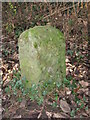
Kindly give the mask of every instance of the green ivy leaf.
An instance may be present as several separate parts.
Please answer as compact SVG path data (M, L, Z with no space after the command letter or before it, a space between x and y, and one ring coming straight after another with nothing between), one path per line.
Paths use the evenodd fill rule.
M75 116L75 110L72 110L70 114L72 118L73 117Z

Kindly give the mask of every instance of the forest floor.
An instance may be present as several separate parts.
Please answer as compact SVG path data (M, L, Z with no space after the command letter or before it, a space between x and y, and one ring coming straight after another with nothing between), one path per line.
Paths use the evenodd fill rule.
M88 100L90 96L90 90L89 92L90 85L88 75L89 77L89 62L88 57L89 57L88 36L88 25L87 8L78 8L78 12L76 15L74 11L69 14L68 11L67 6L65 9L67 10L65 14L65 10L61 11L58 12L59 7L55 7L52 11L51 13L48 9L48 16L44 8L42 11L40 7L41 12L40 13L39 10L34 11L32 17L29 10L30 5L31 6L37 6L37 4L25 4L23 3L19 5L19 3L16 4L10 4L3 3L2 10L3 8L2 15L2 61L1 59L2 64L1 68L2 72L2 76L3 82L2 87L3 91L2 102L2 108L3 118L38 118L67 118L74 117L76 118L89 117L90 113L89 103ZM18 71L20 66L19 63L18 54L18 38L21 32L27 29L36 25L45 25L47 24L51 24L49 25L55 26L63 32L66 39L66 76L69 77L71 76L72 78L70 82L71 86L73 86L73 80L74 78L76 82L76 86L73 90L77 95L77 97L75 101L75 97L72 93L72 90L65 86L63 90L62 88L59 92L59 95L56 101L55 100L52 94L51 96L50 96L52 100L50 102L46 97L44 103L42 103L44 104L39 106L35 101L32 101L28 98L23 97L21 101L18 100L18 95L14 95L12 92L10 95L6 92L5 93L5 88L10 85L9 84L10 80L13 79L13 70L14 70ZM43 20L39 20L40 16L39 18L37 15L35 20L35 15L39 12L39 16L40 15L44 14ZM52 105L53 102L57 102L57 106ZM42 3L45 7L47 4ZM12 5L16 8L12 9ZM14 10L14 9L16 9L16 14ZM55 15L53 13L56 11ZM41 3L38 5L41 6ZM50 6L46 8L50 8ZM18 93L19 95L19 90Z

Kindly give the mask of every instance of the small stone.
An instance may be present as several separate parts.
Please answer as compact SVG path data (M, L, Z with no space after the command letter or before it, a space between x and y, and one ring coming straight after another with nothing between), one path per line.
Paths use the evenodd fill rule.
M61 108L63 112L68 113L70 113L70 108L68 103L64 100L60 100L60 108Z

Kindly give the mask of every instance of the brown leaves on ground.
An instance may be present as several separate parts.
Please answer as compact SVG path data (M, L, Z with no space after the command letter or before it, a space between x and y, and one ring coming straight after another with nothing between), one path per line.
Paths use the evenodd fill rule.
M77 88L74 89L74 92L78 94L78 98L82 100L83 100L83 96L86 98L84 103L85 107L83 108L76 113L75 117L79 117L80 119L80 116L87 117L88 117L90 113L90 109L84 110L84 108L89 104L88 101L89 96L90 98L90 93L89 88L90 84L88 80L89 73L88 72L89 63L88 62L88 50L89 52L88 43L88 34L87 25L88 21L86 15L87 17L87 9L83 8L83 9L79 8L77 12L78 14L75 16L71 10L71 15L67 15L66 11L61 12L61 11L57 13L55 10L57 10L60 6L62 7L62 5L59 6L58 7L59 3L56 3L56 7L57 9L53 9L55 6L51 6L49 2L49 4L39 3L35 4L36 3L28 4L21 3L20 7L18 3L11 3L17 6L18 8L18 13L14 16L12 17L8 3L3 3L3 17L3 21L2 26L3 24L2 30L3 34L2 39L2 59L0 59L1 65L2 65L0 68L3 81L3 87L9 86L8 85L9 81L13 78L13 70L14 70L18 71L19 67L18 52L17 40L18 41L17 33L22 32L21 28L27 29L36 25L45 25L45 24L50 22L51 26L55 26L63 32L65 36L66 40L66 76L72 76L72 78L76 80L81 86L77 85ZM25 117L31 118L35 118L40 114L42 107L43 106L38 106L37 103L29 101L24 98L21 103L17 102L16 96L12 95L13 96L8 96L3 90L3 97L2 104L3 110L3 117L18 118L27 118ZM67 87L64 88L64 89L57 92L58 94L58 108L52 108L52 103L55 102L54 97L51 97L52 100L46 102L45 109L42 115L46 116L49 118L67 118L71 117L70 114L71 110L75 110L76 107L77 109L77 104L76 104L74 95L73 95L71 90ZM8 32L5 27L7 23L9 27L14 25L15 28L9 33ZM32 15L32 11L37 5L38 4L39 4L40 8L38 6L35 15L35 11L34 10L34 15ZM43 15L47 17L46 19L42 20L41 20L40 16L44 16ZM54 10L55 12L56 13L51 16L51 9L53 14ZM30 11L28 10L32 8L32 7L34 8ZM43 7L45 8L43 10L42 7ZM66 3L64 3L65 7ZM20 31L18 31L19 29L20 27ZM20 13L20 15L17 14ZM39 11L37 10L40 9ZM49 18L48 16L49 13Z
M79 82L83 88L85 88L89 86L89 83L84 81L84 80L80 81Z

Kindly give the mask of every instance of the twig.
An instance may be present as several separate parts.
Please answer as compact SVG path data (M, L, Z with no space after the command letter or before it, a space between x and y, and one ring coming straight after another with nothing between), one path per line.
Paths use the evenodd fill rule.
M44 17L43 18L42 20L47 18L55 14L56 12L63 11L67 10L73 7L74 6L70 6L70 7L64 9L62 8L57 11L56 11L51 14ZM76 4L75 5L75 6L79 4L78 3Z
M6 60L6 61L10 63L10 61L19 62L19 60L8 57Z
M43 104L43 105L41 110L37 118L39 119L41 116L45 106L45 98Z
M2 84L3 90L7 85L8 83L9 85L10 80L6 80L4 81L3 82L3 86Z

